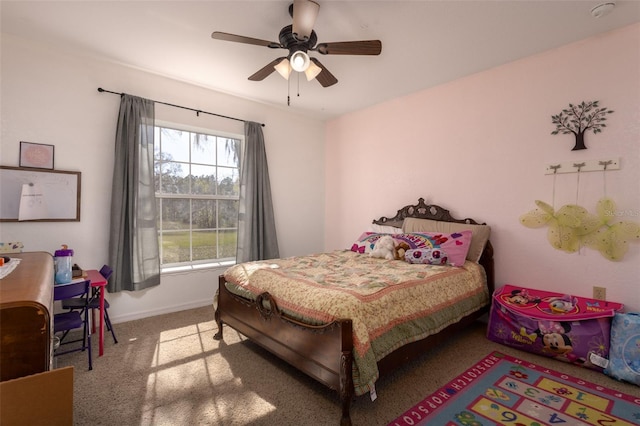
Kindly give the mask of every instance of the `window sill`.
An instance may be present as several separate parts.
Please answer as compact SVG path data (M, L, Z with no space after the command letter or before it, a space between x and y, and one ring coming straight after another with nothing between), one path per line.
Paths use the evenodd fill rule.
M235 265L235 261L224 261L220 262L216 262L196 264L170 266L161 268L161 275L183 274L192 272L209 271L223 268L225 269L231 266Z

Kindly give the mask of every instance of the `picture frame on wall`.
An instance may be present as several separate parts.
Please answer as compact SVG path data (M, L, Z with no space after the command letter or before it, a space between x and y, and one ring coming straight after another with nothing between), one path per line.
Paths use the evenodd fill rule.
M52 170L54 167L54 145L51 145L36 143L21 141L20 144L20 154L19 163L20 167L48 169Z

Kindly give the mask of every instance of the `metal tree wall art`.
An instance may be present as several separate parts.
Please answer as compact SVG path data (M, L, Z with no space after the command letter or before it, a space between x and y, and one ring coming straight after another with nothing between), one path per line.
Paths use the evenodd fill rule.
M590 130L595 134L602 132L602 128L605 127L606 115L615 112L612 110L608 110L605 107L599 108L599 101L583 102L576 105L570 103L568 109L563 109L561 113L552 116L552 123L556 125L556 130L550 133L555 136L559 133L566 134L574 133L575 137L575 144L572 150L581 150L587 148L584 141L584 134Z

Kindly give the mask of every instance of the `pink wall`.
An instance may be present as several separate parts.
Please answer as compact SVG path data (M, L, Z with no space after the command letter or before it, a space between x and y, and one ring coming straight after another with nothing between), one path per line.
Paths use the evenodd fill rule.
M608 299L625 303L629 310L640 311L640 239L630 243L630 250L621 262L611 262L589 248L570 254L553 249L546 240L546 229L528 229L519 223L519 216L535 208L534 199L552 203L553 177L543 174L546 164L621 157L621 171L581 173L579 181L576 173L556 176L555 207L576 203L595 213L595 202L606 193L617 203L620 220L640 221L640 23L613 32L575 43L341 117L328 123L326 134L326 202L325 247L329 250L348 247L376 216L393 216L397 209L422 197L428 202L448 207L454 215L475 218L491 225L496 257L497 285L512 284L591 297L593 285L606 286ZM573 135L552 135L551 115L558 113L569 104L594 100L612 110L603 133L586 135L587 150L572 151Z

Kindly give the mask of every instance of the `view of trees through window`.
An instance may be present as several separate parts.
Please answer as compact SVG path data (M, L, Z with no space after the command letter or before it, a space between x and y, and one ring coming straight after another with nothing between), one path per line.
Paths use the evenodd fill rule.
M161 264L165 266L184 264L208 263L234 260L236 251L239 186L239 162L242 146L241 138L213 135L167 127L156 126L154 146L155 152L155 168L154 173L157 208Z

